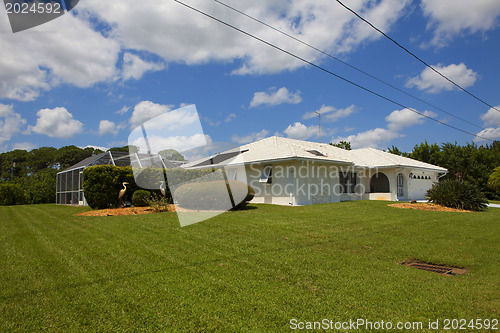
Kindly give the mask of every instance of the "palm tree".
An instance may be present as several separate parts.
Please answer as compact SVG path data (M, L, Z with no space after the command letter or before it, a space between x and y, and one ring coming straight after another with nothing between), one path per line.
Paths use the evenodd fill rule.
M500 190L500 165L498 168L497 166L489 177L488 182L488 187L492 189L493 190Z

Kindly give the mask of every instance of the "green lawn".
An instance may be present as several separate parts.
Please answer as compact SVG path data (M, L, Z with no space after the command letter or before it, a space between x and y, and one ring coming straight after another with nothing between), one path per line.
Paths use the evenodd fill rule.
M326 318L335 321L363 318L373 321L420 321L427 325L429 319L459 318L500 318L500 209L492 208L483 213L457 213L408 210L388 207L386 202L346 202L342 203L297 207L254 205L243 211L225 213L205 222L181 228L174 213L121 217L81 217L75 215L89 208L46 205L0 207L0 332L21 331L160 331L289 332L292 318L300 321L319 321ZM431 262L467 267L471 271L463 276L448 277L399 265L398 261L415 258Z

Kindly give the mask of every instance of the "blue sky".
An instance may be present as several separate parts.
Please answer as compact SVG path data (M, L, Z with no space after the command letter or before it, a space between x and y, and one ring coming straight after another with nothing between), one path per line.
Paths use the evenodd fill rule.
M80 2L72 12L40 26L13 35L3 5L0 13L0 151L35 148L45 146L61 147L67 145L109 147L125 145L134 126L159 114L189 104L195 104L205 133L214 141L230 141L241 144L274 135L321 142L351 141L355 148L372 147L384 149L393 145L407 151L425 139L429 142L490 143L474 135L494 139L500 138L500 113L458 90L340 6L336 1L324 0L224 1L229 4L403 90L477 126L462 121L398 92L351 69L266 27L241 16L211 0L185 0L188 4L219 18L348 79L426 115L473 134L469 135L437 123L368 93L169 0L119 1L86 0ZM346 4L450 78L493 106L500 108L500 2L496 0L423 0L419 1L401 0L357 1L345 0ZM314 111L321 113L321 138L318 137L318 119Z

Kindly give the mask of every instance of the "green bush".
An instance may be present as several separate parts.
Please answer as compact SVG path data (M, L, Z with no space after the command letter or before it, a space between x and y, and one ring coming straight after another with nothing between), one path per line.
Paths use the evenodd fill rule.
M86 200L90 207L94 209L103 209L117 206L118 202L118 193L123 187L122 182L128 182L127 189L122 199L124 202L131 201L131 197L133 192L138 189L137 185L135 183L132 168L128 167L118 167L110 165L102 165L98 166L93 166L85 169L83 175L84 180L83 185Z
M242 182L233 180L228 181L220 180L215 181L197 182L185 184L177 188L174 194L174 198L179 206L189 209L198 210L228 210L233 208L230 199L229 193L233 199L236 208L240 208L246 205L249 201L253 199L255 192L250 186Z
M110 165L101 165L99 166L93 166L85 169L83 175L83 186L86 200L90 207L96 209L103 209L117 206L118 202L118 194L122 188L122 182L128 182L127 190L123 198L124 202L128 201L133 202L132 195L135 191L141 189L138 185L148 186L152 195L161 196L160 187L161 181L165 179L165 172L168 177L168 183L177 184L189 182L213 180L222 178L222 174L220 170L189 170L180 169L164 170L160 168L136 168L137 184L134 178L134 173L131 167L118 167ZM167 183L166 190L166 200L171 201L170 189Z
M15 183L0 183L0 205L9 205L26 204L26 196L24 191L20 185Z
M149 205L149 200L151 200L151 194L149 191L145 190L137 190L133 193L132 198L132 204L137 207L145 207Z
M475 185L465 182L453 179L445 179L433 185L431 189L426 193L429 201L448 207L468 210L477 211L482 211L486 209L486 205L488 202L485 196Z

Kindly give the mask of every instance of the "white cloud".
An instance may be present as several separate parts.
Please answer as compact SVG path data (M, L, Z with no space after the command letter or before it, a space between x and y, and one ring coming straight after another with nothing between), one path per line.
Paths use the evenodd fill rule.
M21 127L26 124L26 120L22 118L22 116L14 111L12 105L6 105L0 103L0 145L3 146L4 142L9 141L13 136L21 131Z
M431 18L431 26L435 28L435 34L431 44L439 46L444 46L453 38L465 32L475 33L475 32L491 30L497 27L498 23L498 17L500 14L500 2L497 0L475 0L471 2L470 0L422 0L422 7L425 15Z
M35 100L43 90L47 90L61 83L67 83L82 87L88 87L98 82L107 81L112 81L116 75L115 66L120 48L119 43L115 40L103 36L91 28L89 23L81 18L71 15L65 15L58 19L21 33L3 33L0 42L0 48L2 52L0 59L0 97L25 101Z
M367 131L345 137L338 137L332 140L332 142L346 141L351 143L352 148L380 148L380 146L384 145L391 140L403 136L397 132L386 129L380 128L375 128Z
M107 23L111 28L110 36L117 39L126 49L143 50L160 56L167 62L177 62L189 64L198 64L213 61L222 61L241 60L242 66L233 73L242 74L254 74L273 73L297 68L306 65L270 47L226 27L176 3L145 0L139 2L128 0L116 2L96 0L90 0L79 3L79 12L88 11ZM312 2L305 2L301 0L281 1L258 0L238 2L237 8L287 32L301 38L322 49L333 50L337 52L349 52L364 42L379 39L380 35L336 3L328 0L319 0ZM278 45L283 48L292 50L300 56L313 61L317 60L321 57L317 52L307 47L299 45L294 41L250 20L242 20L240 16L233 13L212 2L194 0L190 5L212 14L229 23ZM390 31L394 22L404 14L404 9L411 0L382 0L375 2L358 1L350 5L385 31Z
M491 128L491 127L485 129L478 133L477 134L474 140L476 142L481 142L489 140L498 140L500 137L500 127L496 128Z
M100 146L92 145L88 145L84 147L78 147L82 149L89 148L98 149L103 151L104 152L108 150L108 148ZM126 145L126 143L124 143L120 146L122 146ZM119 146L118 144L117 146Z
M66 139L70 138L83 131L83 124L79 121L74 119L72 114L63 107L59 107L52 109L43 109L38 111L37 114L38 118L35 126L30 126L28 130L40 134L44 134L50 137L54 137Z
M308 127L303 124L299 122L295 122L293 125L289 125L284 131L284 135L285 133L289 138L302 140L306 140L310 138L315 135L318 135L318 127L316 126L310 126Z
M345 118L357 111L356 105L352 105L346 108L342 109L338 109L332 106L322 105L320 109L316 111L310 112L303 115L303 119L309 119L314 118L319 116L316 112L321 113L321 120L330 121L334 122L340 119Z
M430 93L438 93L444 90L449 90L457 89L454 85L429 68L427 66L420 75L409 79L405 85L410 88L415 87L420 90L424 90ZM472 86L476 81L478 77L477 73L467 67L463 62L459 64L453 64L446 66L439 64L433 66L435 69L462 87L465 88Z
M271 105L273 106L283 104L296 104L301 103L302 99L300 95L300 91L293 93L289 92L286 87L283 87L277 90L274 88L269 88L269 93L265 92L256 92L250 103L249 108L257 107L263 105Z
M180 152L199 147L204 146L212 140L208 135L200 134L195 134L190 136L176 136L164 137L153 135L148 137L149 145L151 151L156 153L162 150L167 149L174 149ZM145 140L142 136L129 143L138 147L140 152L145 153L148 151L147 145Z
M38 147L34 144L30 142L19 142L17 143L13 143L12 145L12 149L15 150L23 150L30 151Z
M63 83L84 87L88 87L100 82L113 82L119 79L121 74L123 79L139 79L145 72L165 68L169 63L200 64L212 62L237 63L240 67L233 70L233 74L269 74L308 66L302 62L194 12L174 2L149 0L137 1L130 0L114 1L89 0L79 2L78 11L24 32L16 34L3 34L0 40L0 97L26 101L34 100L44 91ZM311 3L300 0L282 1L257 0L238 3L238 8L259 18L322 49L331 51L335 54L349 53L364 43L381 38L379 34L334 2L327 0L318 0ZM323 56L313 50L250 20L241 20L240 16L223 9L212 2L194 0L191 5L220 18L285 49L292 50L299 56L314 62L320 61ZM359 1L349 5L385 31L390 31L395 22L405 13L405 9L412 0L381 0L376 2ZM146 52L162 59L164 64L152 63L135 56L136 52ZM124 66L118 69L121 50L131 50L124 54ZM0 30L9 31L8 20L1 20ZM95 27L103 25L108 28L104 32Z
M138 56L132 53L126 52L123 57L123 72L122 76L123 80L128 80L132 78L138 81L142 77L144 73L152 71L157 71L161 70L165 68L164 64L145 61Z
M116 124L112 121L106 120L101 120L99 124L98 134L100 135L104 135L109 134L116 135L119 131L121 128L121 126Z
M224 122L230 122L234 119L236 118L236 114L234 113L229 114L225 119Z
M203 117L203 119L209 126L216 127L220 126L220 125L222 122L220 120L216 121L212 121L209 117Z
M126 106L123 106L121 109L116 111L115 113L121 115L123 115L129 111L130 107Z
M172 105L163 105L159 104L149 101L142 101L135 106L131 117L129 121L132 128L138 126L146 121L170 111L171 111L174 106Z
M485 114L481 115L481 119L483 120L485 126L495 126L500 127L500 112L492 108L490 108ZM500 105L495 107L497 108L495 109L500 109Z
M485 114L481 115L481 119L483 120L484 126L490 126L478 133L474 140L474 141L479 142L488 141L485 139L494 140L498 140L500 137L500 112L492 108L490 108ZM495 108L500 109L500 105Z
M399 131L404 128L423 123L425 119L425 117L414 112L408 109L401 110L395 110L384 119L388 122L388 129L395 131ZM433 112L429 111L425 111L421 113L429 117L435 117L438 115Z
M243 136L236 135L236 134L231 137L231 141L235 142L239 144L245 144L256 141L266 138L269 134L268 130L263 129L262 131L258 132L250 133L249 135Z

